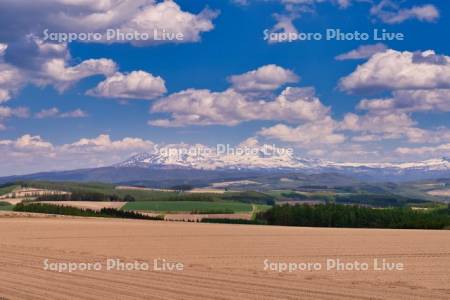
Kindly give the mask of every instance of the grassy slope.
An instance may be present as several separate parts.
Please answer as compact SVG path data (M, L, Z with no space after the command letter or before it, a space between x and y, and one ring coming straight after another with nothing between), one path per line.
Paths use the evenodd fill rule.
M6 186L0 187L0 196L3 195L7 194L14 190L16 188L21 187L18 185L8 185Z
M6 206L0 206L0 211L12 211L14 209L14 205L10 205Z
M255 192L233 193L226 193L222 195L218 194L199 193L194 194L162 191L123 189L115 189L115 186L111 184L99 183L88 183L66 182L54 182L34 181L32 182L26 182L27 185L34 187L43 188L73 192L99 193L109 195L117 195L122 198L127 195L134 197L136 201L215 201L228 200L232 201L257 200L264 196L267 198L268 196L264 194Z
M272 198L279 200L294 200L282 196L283 193L292 193L294 190L273 190L262 193L246 191L240 192L227 192L221 195L217 194L190 194L186 193L182 194L175 192L154 191L148 190L117 190L114 185L102 183L53 182L34 181L28 182L29 186L68 191L70 192L79 191L100 193L110 195L116 195L122 198L128 195L134 197L136 201L227 201L248 202L265 204L265 200ZM436 201L441 199L427 195L420 184L408 183L400 184L384 184L356 186L352 188L355 191L348 193L332 190L302 192L295 192L309 198L326 200L324 198L331 200L335 194L343 195L359 194L376 195L388 195L392 196L397 195L398 199L401 204L408 204L408 198L432 200Z
M117 190L114 185L110 184L102 183L88 183L66 182L54 182L34 181L32 182L27 182L28 185L33 187L44 188L59 190L71 192L99 193L109 195L117 195L121 197L128 195L132 196L138 201L146 201L165 200L174 197L179 194L175 192L149 191L145 190Z
M9 211L13 210L14 206L7 202L1 201L0 202L0 211Z

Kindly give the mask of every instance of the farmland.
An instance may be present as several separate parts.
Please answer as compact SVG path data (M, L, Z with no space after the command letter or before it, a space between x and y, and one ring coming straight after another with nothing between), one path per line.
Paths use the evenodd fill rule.
M42 195L24 200L86 209L99 210L103 208L112 208L127 211L137 211L149 214L162 215L166 220L199 221L205 219L215 219L214 221L239 219L256 221L258 223L270 223L264 218L260 220L255 220L257 213L267 211L275 205L286 203L290 205L305 204L314 205L330 203L388 209L393 208L404 208L423 209L431 212L445 207L445 203L433 202L419 198L411 198L386 191L386 187L382 185L374 186L332 187L315 185L304 186L298 189L278 189L261 191L249 190L238 190L244 186L257 186L257 181L239 181L215 183L208 187L195 188L185 185L180 185L165 189L91 182L68 182L29 181L18 182L3 186L2 190L20 194L20 192L39 191ZM402 185L405 190L407 186L419 186L424 190L435 188L435 184L426 183L425 185L411 184ZM438 228L447 227L442 221L443 226L419 224L417 228ZM6 199L5 201L13 205L20 203L22 199ZM296 180L284 178L280 181L284 184L292 184ZM388 222L382 221L375 227L391 227ZM1 210L12 210L14 206L4 205ZM428 214L422 214L419 218L429 218ZM297 221L289 221L296 225Z
M13 210L14 206L12 205L8 202L0 201L0 211L9 211Z
M212 211L216 210L220 211L243 212L247 212L252 211L252 205L244 203L234 202L227 202L223 201L217 202L184 201L141 201L139 202L130 202L126 204L123 208L125 210L151 211L164 212L173 212Z
M19 187L19 185L12 184L10 185L5 185L0 187L0 196L2 196L11 192L15 189Z
M69 217L25 217L19 214L2 218L0 212L0 234L2 238L0 252L0 298L13 299L141 299L145 297L153 299L393 299L449 299L450 240L448 231L346 229L211 224ZM183 263L184 268L181 272L159 271L79 271L61 273L44 269L44 260L48 258L52 262L100 262L104 264L105 259L120 259L127 262L139 261L148 262L153 266L154 259L163 258L169 261ZM323 269L318 271L277 272L263 269L266 258L273 262L323 262L328 258L339 258L345 262L370 262L377 258L404 264L404 271L340 271Z
M220 183L214 183L209 187L197 188L183 192L168 188L164 189L133 186L116 185L107 183L85 182L63 182L35 181L19 182L14 184L29 187L63 191L73 193L77 192L99 194L122 199L129 195L137 201L218 201L223 200L266 204L272 201L334 201L345 204L360 204L380 206L426 205L434 201L446 201L445 197L437 197L429 194L429 190L436 190L433 182L416 182L397 184L387 184L383 183L371 184L363 184L357 183L347 186L305 185L299 180L282 178L279 180L262 178L260 183L255 184L256 181L236 181L230 186L228 182ZM224 189L228 187L233 187L229 190ZM10 189L7 185L4 189ZM277 189L278 185L283 188Z
M370 299L449 299L450 291L447 287L450 264L448 230L403 230L293 227L264 225L319 226L348 227L445 228L448 217L447 205L443 203L422 202L400 196L366 194L309 187L305 190L227 191L220 193L188 193L183 191L124 188L117 189L114 185L95 183L73 183L33 182L25 184L36 188L67 192L86 201L45 201L37 200L16 205L16 211L0 211L0 235L2 239L0 250L0 298L13 299L60 299L66 297L81 299L133 299L147 297L157 299L345 299L353 298ZM151 262L162 258L168 261L182 263L185 267L181 272L141 271L105 271L60 273L43 269L43 261L47 259L57 262L104 262L109 259L119 259L126 262L141 261ZM265 262L324 262L328 258L340 259L347 262L357 261L368 262L385 259L405 266L404 270L395 272L318 270L313 272L279 272L265 269ZM365 205L336 205L339 199ZM12 210L10 203L0 203L0 210ZM200 222L250 224L260 225L206 224ZM311 207L296 204L318 201ZM420 210L413 210L410 205L423 205ZM107 201L91 201L90 195ZM27 282L27 290L22 289L23 282ZM283 201L288 201L289 205L279 206ZM365 220L374 221L367 226ZM133 200L124 203L123 198Z

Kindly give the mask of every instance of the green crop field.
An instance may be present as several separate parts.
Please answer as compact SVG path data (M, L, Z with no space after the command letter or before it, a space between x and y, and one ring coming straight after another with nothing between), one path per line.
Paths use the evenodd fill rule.
M0 211L12 211L14 209L14 205L11 205L7 206L0 206Z
M141 201L139 202L131 202L126 204L122 209L127 210L157 211L164 212L180 212L203 211L224 210L238 212L252 212L252 205L250 204L234 202L211 202L189 201Z
M9 211L13 210L14 206L7 202L0 201L0 211Z
M114 195L123 198L128 195L133 197L137 201L213 201L214 195L204 194L194 194L180 193L173 191L144 190L130 189L116 189L114 185L103 183L89 182L85 183L73 182L61 182L39 181L26 181L21 183L23 185L29 187L39 188L64 191L75 193L96 193L104 195Z
M42 188L52 190L57 190L75 193L92 193L110 196L116 196L122 199L127 196L133 197L137 202L144 201L172 201L203 202L240 202L265 204L274 198L266 194L252 191L238 192L227 192L223 194L205 193L190 193L186 192L182 193L175 191L166 191L146 189L118 189L112 184L92 182L62 182L40 181L25 181L19 183L26 187Z
M262 212L266 211L272 207L273 206L267 205L255 204L253 205L254 209L254 213Z

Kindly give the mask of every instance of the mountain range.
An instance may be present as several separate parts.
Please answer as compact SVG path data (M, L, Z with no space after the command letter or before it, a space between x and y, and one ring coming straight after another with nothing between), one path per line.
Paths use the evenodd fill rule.
M297 157L294 153L265 147L245 152L236 152L219 153L210 149L206 151L190 151L186 148L167 148L152 152L137 154L124 161L111 166L65 171L56 171L17 176L12 176L0 178L0 183L21 180L56 180L79 181L92 181L140 184L150 186L167 186L173 184L187 183L197 185L203 185L218 181L253 178L259 176L291 174L313 175L322 174L333 174L330 178L344 177L364 181L408 181L437 178L450 178L450 158L440 158L416 162L400 163L341 163L322 160ZM315 180L320 177L314 176Z
M260 169L273 170L305 170L314 171L333 170L337 171L342 170L352 171L373 170L389 170L396 173L405 173L413 171L422 172L450 172L450 158L446 158L432 159L418 162L388 163L339 163L317 159L308 159L297 157L293 153L270 152L261 149L252 153L245 153L239 154L235 153L223 155L215 153L204 154L172 151L162 151L155 153L141 153L113 166L119 168L133 167L148 168L161 168L209 170L256 170Z

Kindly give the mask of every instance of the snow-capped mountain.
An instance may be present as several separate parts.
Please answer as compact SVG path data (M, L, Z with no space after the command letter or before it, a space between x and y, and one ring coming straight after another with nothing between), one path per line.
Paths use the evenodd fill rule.
M151 153L140 153L121 163L114 166L117 167L165 168L214 170L227 169L235 170L248 169L265 169L292 170L331 171L340 171L362 173L372 173L376 171L384 173L427 172L450 172L450 158L434 159L416 162L392 163L339 163L315 159L307 159L298 157L293 153L280 148L265 145L247 152L227 151L220 153L215 149L205 147L191 148L184 147L178 148L165 147Z
M289 152L272 149L257 148L249 152L238 153L230 151L221 152L210 148L192 152L186 147L172 146L145 153L138 154L123 162L115 165L96 168L38 173L19 176L13 176L0 178L0 183L12 182L20 180L52 180L75 181L93 181L119 183L129 183L163 187L185 184L201 185L224 181L251 179L261 176L269 176L274 178L294 175L301 176L312 185L321 183L334 185L338 184L346 186L352 184L356 181L367 182L394 182L442 178L450 178L450 158L443 158L411 163L338 163L324 160L300 158Z
M341 163L337 165L344 167L353 167L357 168L360 167L364 167L378 169L388 169L411 170L420 170L427 171L425 170L434 171L443 171L450 170L450 158L444 158L438 159L433 159L422 161L414 162L392 163Z
M224 150L223 153L219 150L202 146L197 147L182 147L178 148L168 147L162 148L157 150L152 153L140 153L114 166L118 167L181 168L210 170L223 169L307 169L321 164L320 160L312 160L297 158L290 152L284 149L267 146L263 146L245 151Z

